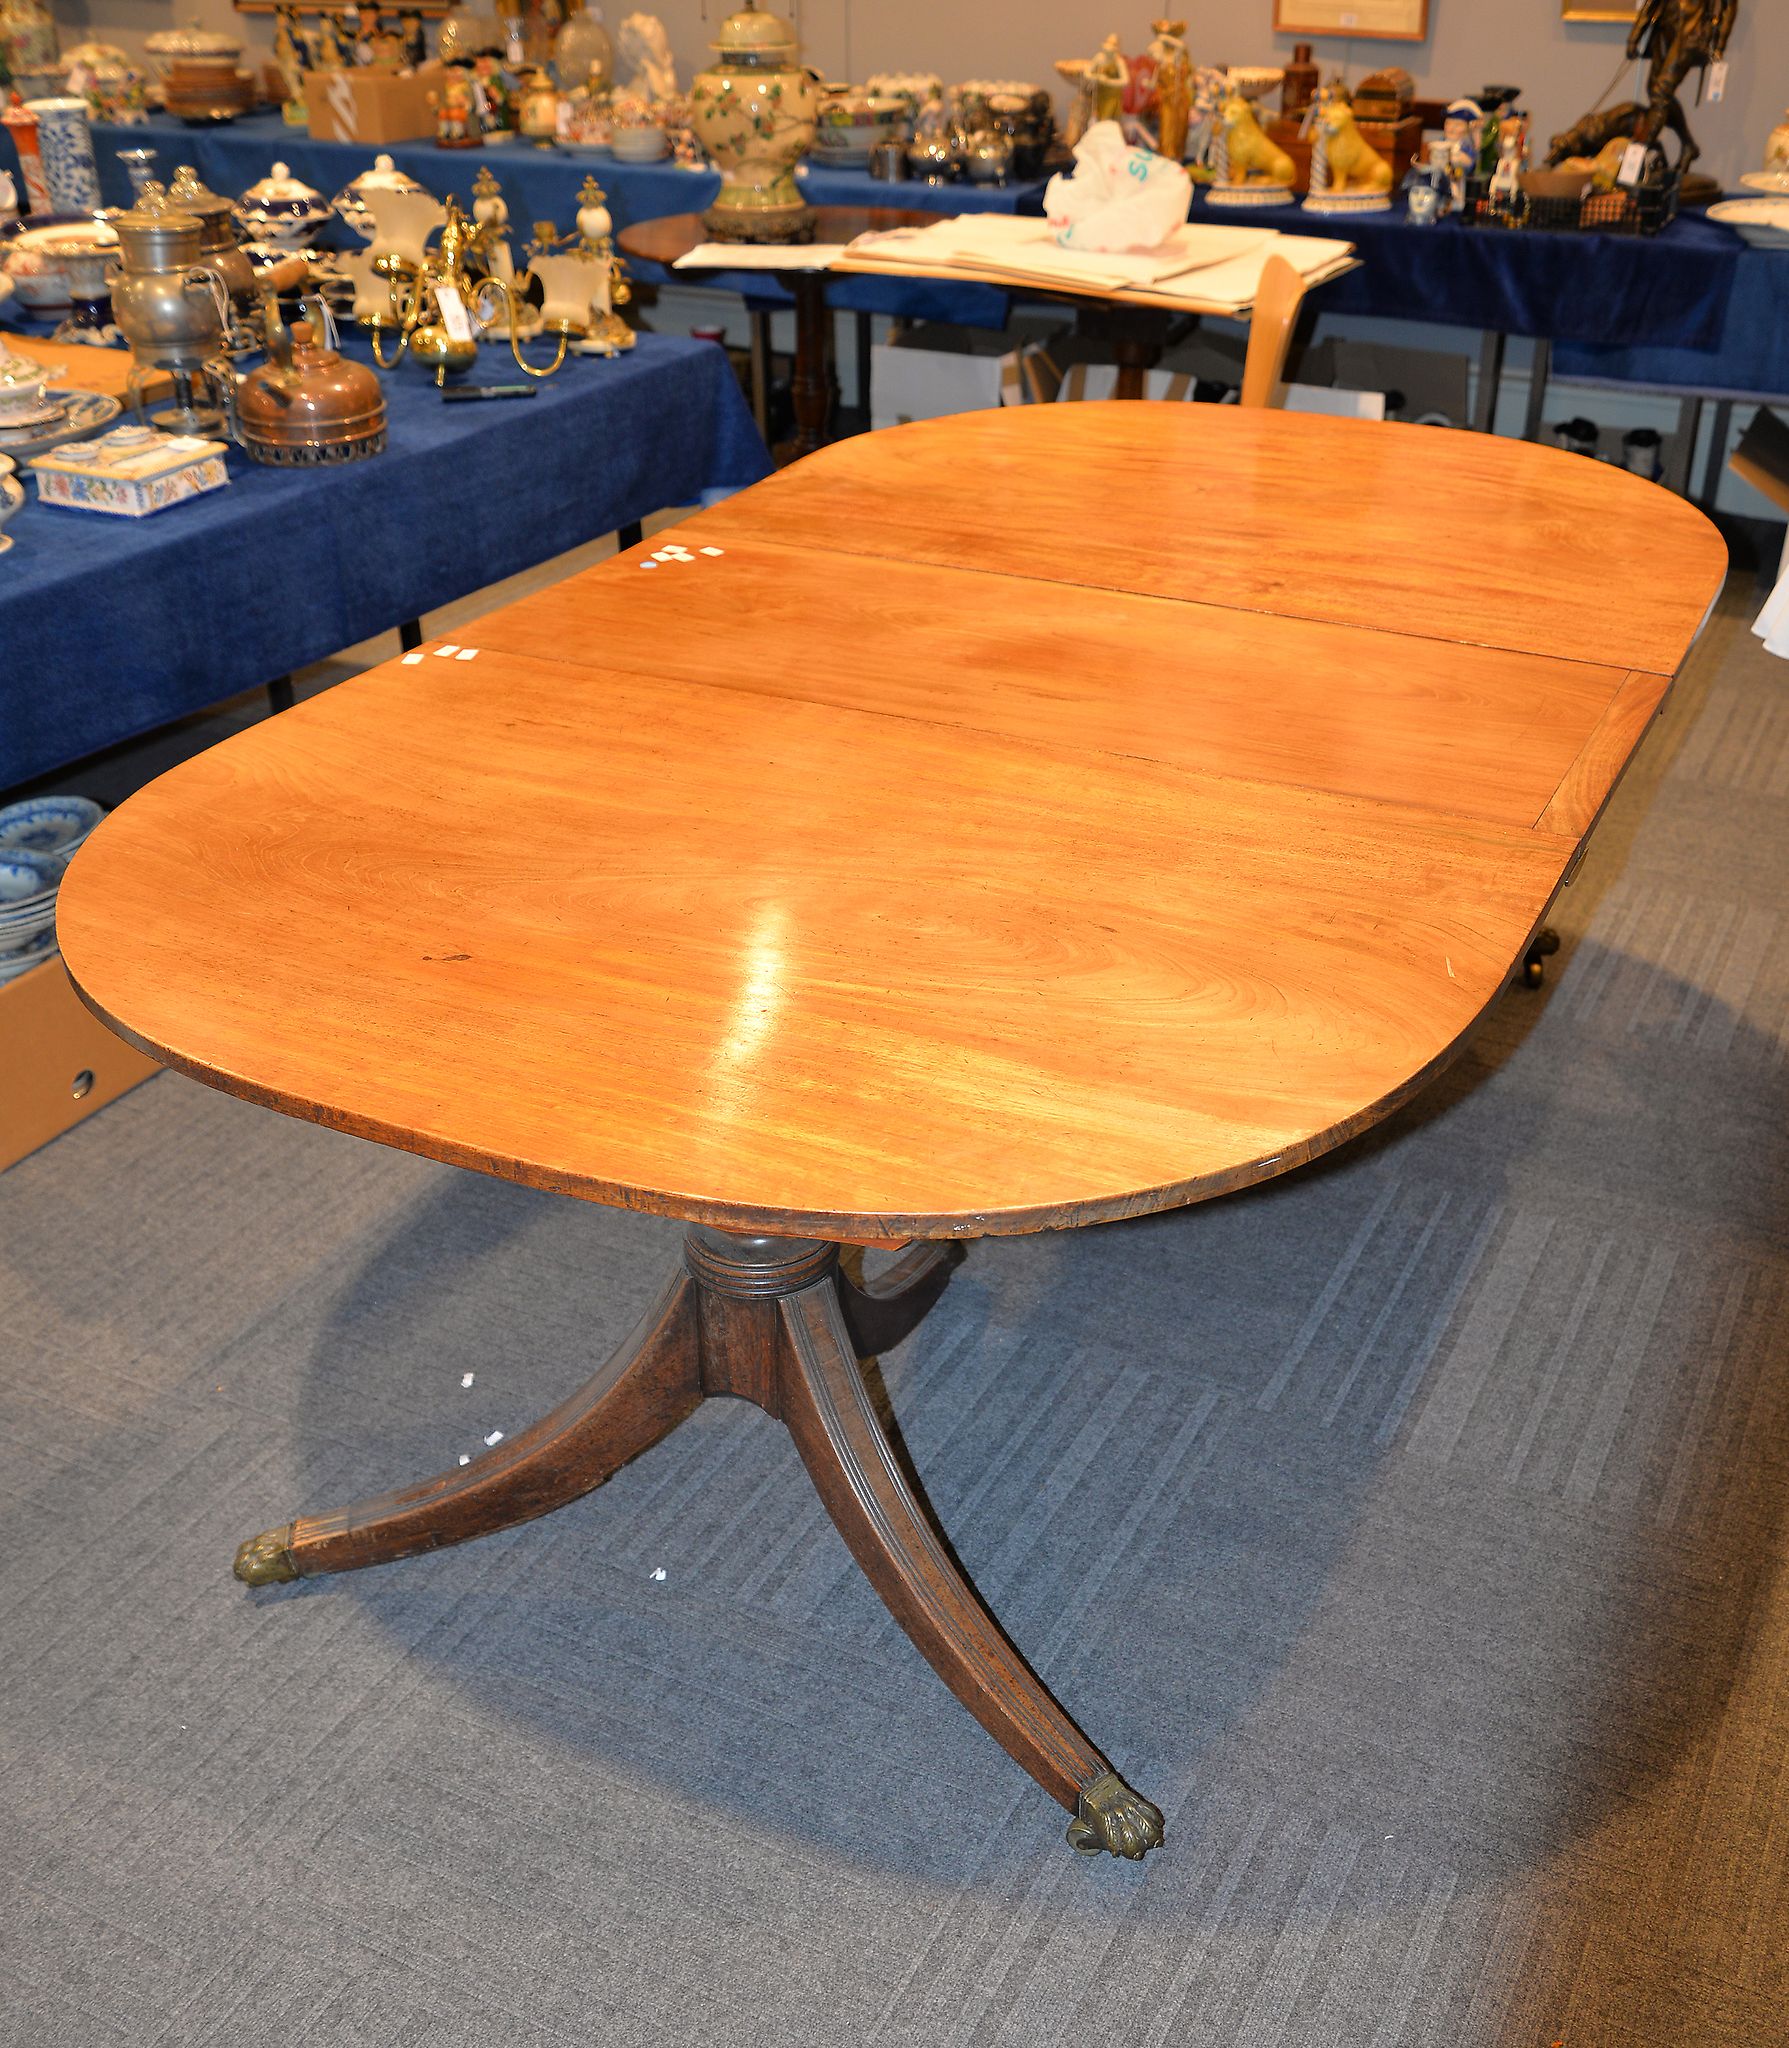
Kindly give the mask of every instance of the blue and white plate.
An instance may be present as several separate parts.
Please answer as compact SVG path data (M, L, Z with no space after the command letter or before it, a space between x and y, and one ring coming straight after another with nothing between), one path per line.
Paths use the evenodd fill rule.
M0 854L21 851L67 857L82 843L104 815L100 805L77 795L51 795L27 799L0 808Z
M123 409L121 400L108 394L67 390L51 385L52 394L62 409L55 423L41 428L0 430L0 449L21 463L64 443L79 441L96 434L118 419Z
M0 987L54 956L58 950L53 929L45 929L20 950L10 953L0 953Z

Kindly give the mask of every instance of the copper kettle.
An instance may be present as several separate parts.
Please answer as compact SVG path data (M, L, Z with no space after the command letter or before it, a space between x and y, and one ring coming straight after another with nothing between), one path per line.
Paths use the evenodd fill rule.
M281 320L276 299L270 292L262 298L268 362L240 379L235 400L236 438L255 461L282 466L310 466L358 460L382 452L387 445L386 404L380 381L370 368L347 359L321 338L329 333L328 315L320 298L303 302L313 317L295 320L288 329Z

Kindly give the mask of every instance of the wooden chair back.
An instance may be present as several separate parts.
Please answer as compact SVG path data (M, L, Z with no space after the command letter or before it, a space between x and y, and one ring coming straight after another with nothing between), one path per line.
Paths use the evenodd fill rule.
M1273 256L1265 262L1252 314L1240 394L1242 406L1268 408L1284 404L1283 373L1305 288L1303 278L1283 257Z

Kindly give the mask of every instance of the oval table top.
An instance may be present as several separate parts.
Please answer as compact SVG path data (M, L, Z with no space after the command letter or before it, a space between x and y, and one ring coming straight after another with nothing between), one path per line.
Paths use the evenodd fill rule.
M736 1228L850 1239L971 1236L1101 1220L1221 1193L1305 1162L1386 1114L1447 1062L1503 989L1715 598L1726 557L1714 528L1687 504L1625 473L1560 452L1466 433L1206 406L1085 404L1005 409L897 428L837 445L645 545L476 622L472 654L437 644L336 687L174 769L107 818L72 865L58 911L64 957L87 1002L136 1045L231 1092L364 1136L550 1189Z

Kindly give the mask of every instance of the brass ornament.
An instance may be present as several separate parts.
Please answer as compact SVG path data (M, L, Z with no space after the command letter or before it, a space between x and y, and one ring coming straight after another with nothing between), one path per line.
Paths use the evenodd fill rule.
M288 1547L293 1535L293 1524L288 1523L244 1541L238 1548L233 1567L234 1576L244 1584L257 1585L295 1581L299 1576Z
M1077 1815L1066 1829L1066 1839L1078 1853L1095 1854L1105 1851L1140 1861L1151 1848L1159 1847L1164 1839L1164 1821L1159 1809L1127 1786L1117 1773L1109 1770L1079 1792Z

